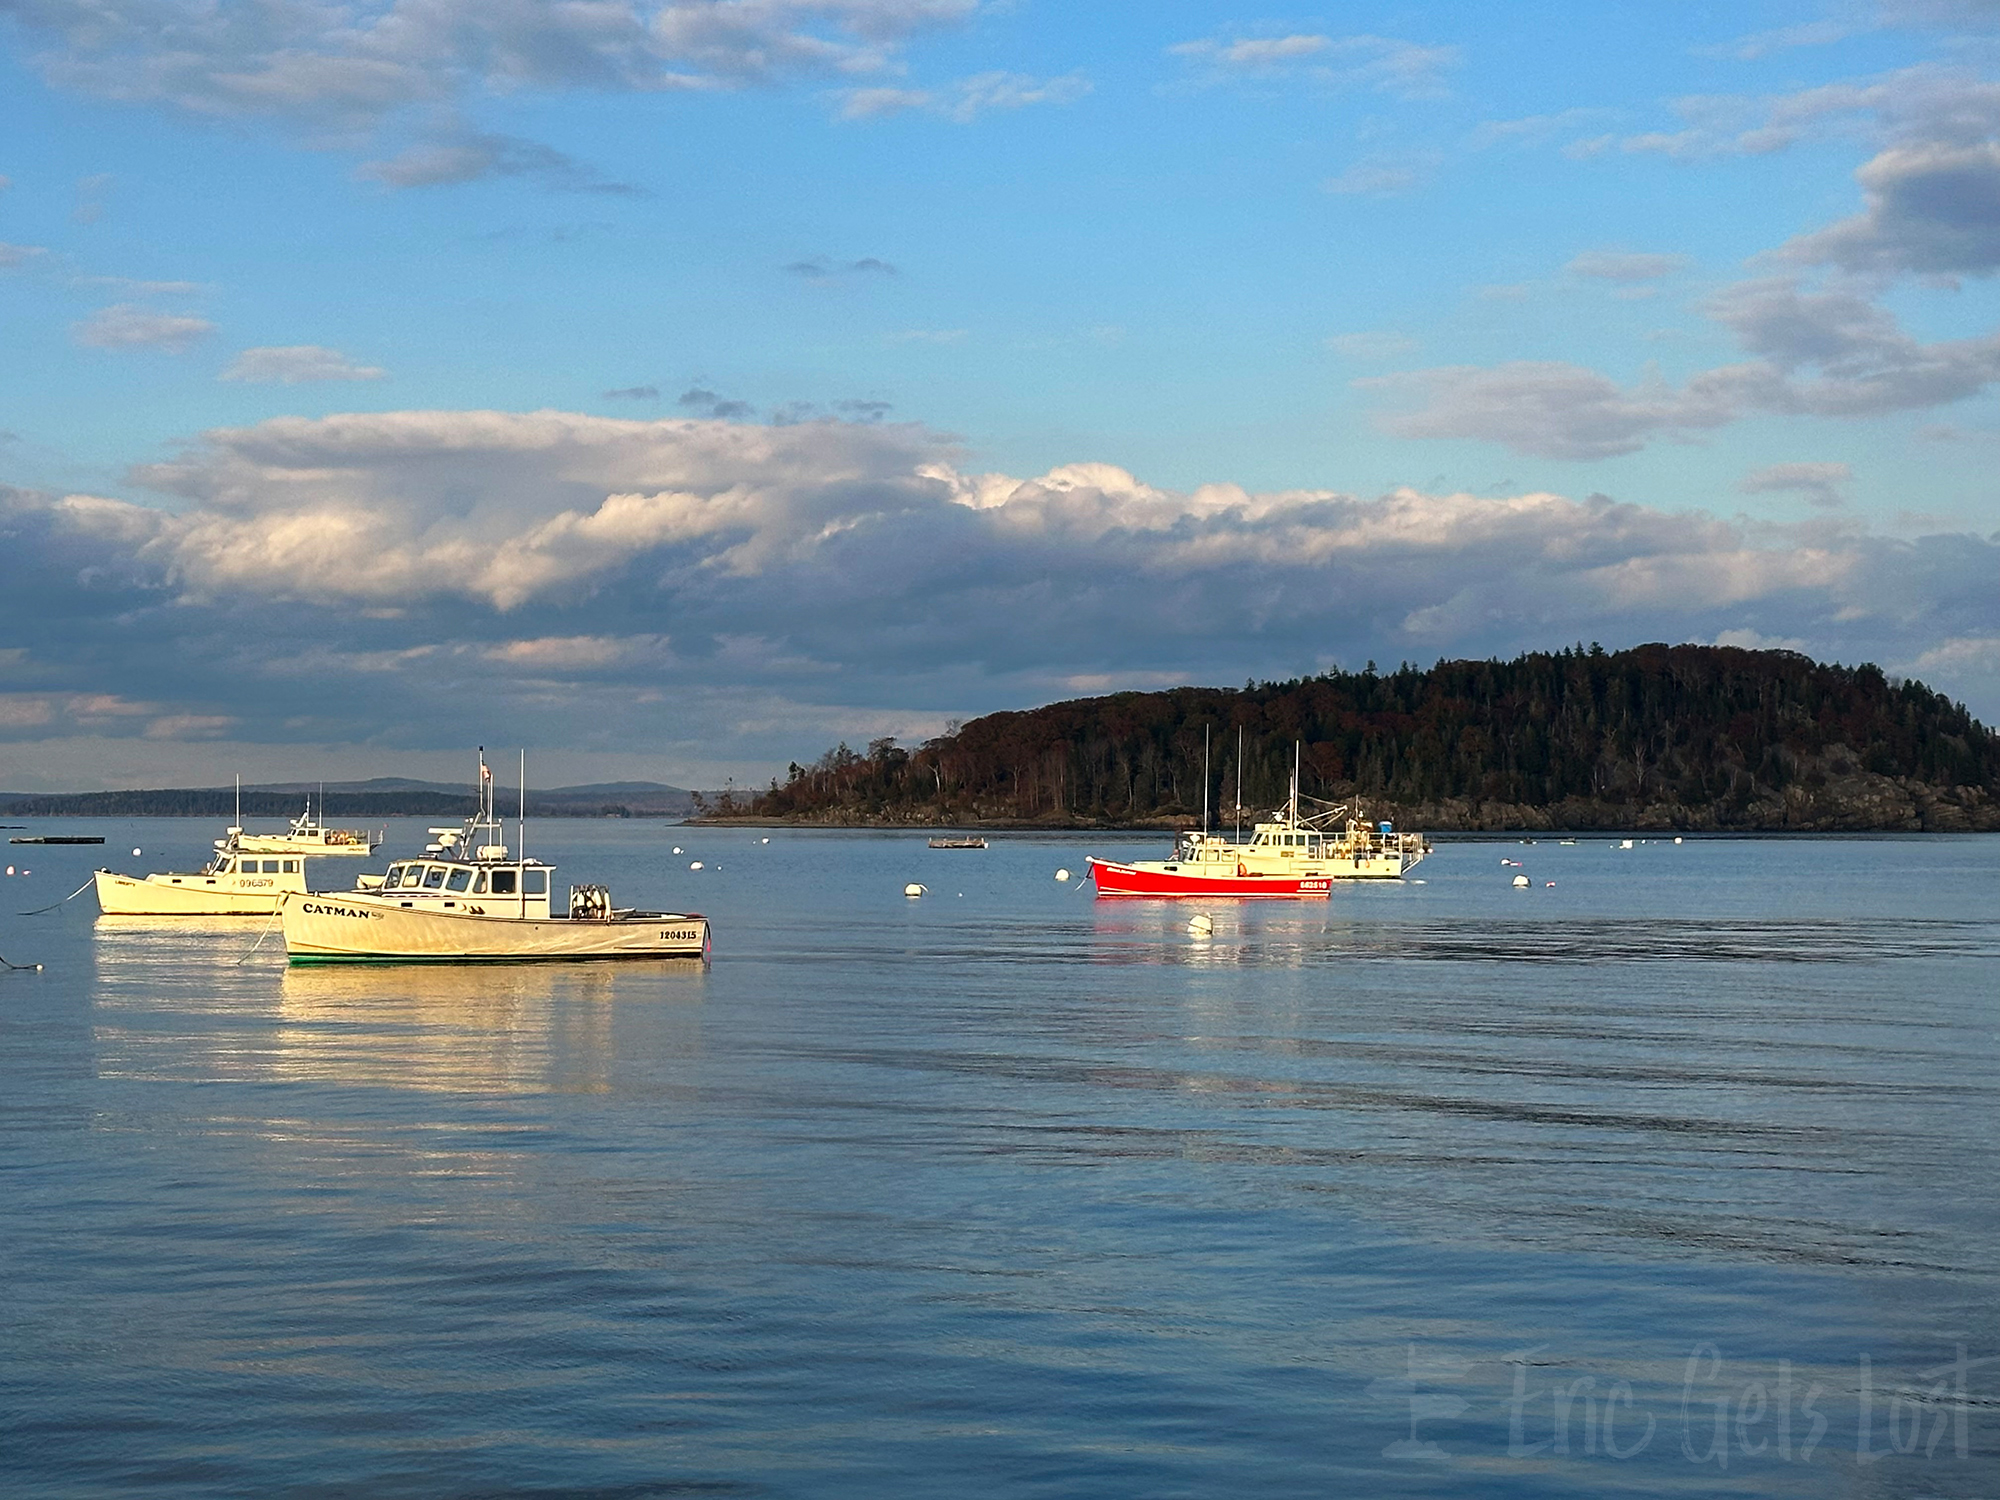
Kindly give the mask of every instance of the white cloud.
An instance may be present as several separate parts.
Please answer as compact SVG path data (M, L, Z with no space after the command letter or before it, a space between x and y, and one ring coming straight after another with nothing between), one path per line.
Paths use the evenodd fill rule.
M1846 514L1775 523L1545 493L1254 491L1226 482L1169 490L1107 463L1070 463L1031 477L969 470L949 441L917 427L819 422L790 426L474 411L288 418L207 434L173 462L140 472L173 506L0 490L0 546L10 561L0 640L35 629L34 671L74 684L68 695L27 691L5 701L10 738L225 732L235 738L417 746L499 734L608 753L629 744L701 743L703 759L785 761L852 717L903 722L1045 698L1066 680L1226 680L1372 656L1503 653L1562 640L1709 640L1740 631L1852 660L1909 661L1942 640L2000 638L2000 543L1971 535L1881 538Z
M18 267L47 252L41 247L15 245L0 241L0 269L8 269Z
M1844 487L1852 480L1852 469L1847 463L1821 461L1778 463L1751 470L1739 483L1739 489L1746 493L1797 493L1821 508L1837 508L1845 503Z
M1569 262L1567 268L1574 275L1626 284L1655 281L1686 269L1691 263L1687 256L1678 254L1594 250L1580 253Z
M511 640L489 647L484 654L490 659L505 666L533 671L574 672L605 668L614 665L629 655L635 642L596 634Z
M2000 268L2000 141L1961 146L1938 143L1893 148L1876 156L1855 173L1868 202L1864 213L1793 241L1784 250L1789 258L1809 263L1824 263L1859 272L1989 275Z
M1350 359L1370 361L1393 359L1415 351L1419 346L1415 339L1403 333L1385 330L1354 332L1330 336L1324 341L1327 348Z
M1596 459L1637 451L1654 437L1711 430L1756 413L1800 416L1861 417L1942 406L1978 394L2000 379L2000 335L1924 344L1909 335L1887 310L1849 291L1812 291L1787 278L1765 278L1725 287L1706 304L1709 316L1734 334L1752 360L1699 372L1676 387L1654 374L1626 387L1598 372L1564 362L1514 362L1492 367L1445 367L1359 382L1404 397L1405 408L1384 418L1385 430L1407 437L1475 439L1503 444L1519 452L1561 459Z
M615 195L641 195L641 189L602 178L596 171L567 154L536 142L492 133L457 132L444 137L415 144L391 158L364 162L354 170L356 177L377 182L395 190L466 183L492 176L530 178L556 190Z
M115 349L145 348L174 353L183 352L213 332L215 325L206 319L184 314L163 313L128 303L104 307L71 328L76 342L88 347Z
M978 0L430 0L377 0L365 5L334 5L315 0L263 0L257 4L189 4L171 0L11 0L4 9L30 43L32 62L54 84L124 103L163 106L204 120L275 120L313 146L358 144L399 120L447 121L441 134L370 168L370 175L396 186L462 181L485 172L533 174L554 185L617 190L571 160L534 143L471 135L450 124L464 106L481 97L531 91L672 92L777 86L800 79L892 77L902 69L907 45L925 32L961 26L978 11ZM91 196L78 212L95 218L102 202Z
M337 381L371 381L385 378L386 370L358 364L339 351L315 345L259 347L243 350L218 378L225 381L292 384Z
M936 114L960 124L969 124L984 114L999 110L1013 110L1039 105L1066 105L1092 92L1092 82L1080 72L1045 79L1018 73L996 71L975 75L935 88L872 87L843 91L840 115L849 120L875 119L912 111Z
M1198 77L1209 84L1233 80L1297 78L1322 87L1336 89L1366 88L1405 99L1431 99L1447 92L1447 78L1463 61L1458 48L1367 34L1336 37L1312 32L1263 36L1237 36L1203 39L1177 44L1167 50L1196 68Z
M1349 196L1389 196L1412 190L1428 181L1443 160L1437 153L1410 153L1370 157L1321 182L1322 189L1333 194Z

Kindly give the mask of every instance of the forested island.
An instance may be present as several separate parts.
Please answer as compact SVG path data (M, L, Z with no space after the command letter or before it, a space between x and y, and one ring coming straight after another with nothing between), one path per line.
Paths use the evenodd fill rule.
M1304 794L1331 802L1364 799L1370 814L1429 831L1522 830L1955 831L2000 829L2000 737L1950 699L1913 680L1894 681L1875 665L1826 665L1794 652L1650 644L1616 653L1594 646L1495 661L1451 661L1244 686L1122 693L982 716L914 749L879 739L859 753L842 744L754 797L727 796L703 807L706 816L833 825L1160 827L1198 821L1206 790L1212 816L1226 824L1237 802L1263 812L1284 802L1298 743Z

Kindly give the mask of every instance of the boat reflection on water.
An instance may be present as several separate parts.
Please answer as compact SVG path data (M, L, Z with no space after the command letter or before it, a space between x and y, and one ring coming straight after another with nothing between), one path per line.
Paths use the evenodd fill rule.
M383 965L289 966L274 927L226 918L99 916L94 947L100 987L95 1026L102 1075L210 1081L296 1082L446 1092L521 1094L595 1092L610 1088L623 1029L627 1048L654 1057L700 1054L699 1006L709 973L700 958L628 961L614 968L593 964Z
M596 1092L608 1089L616 1051L613 1032L621 1007L613 1001L666 1001L672 1009L667 1024L694 1037L676 1036L677 1050L698 1050L698 1012L682 1003L701 999L707 972L700 959L647 962L643 975L596 965L380 966L288 966L279 973L278 1034L269 1062L273 1077L452 1092Z
M614 1030L627 1001L667 1002L643 1007L648 1029L664 1024L672 1033L671 1050L699 1052L699 1002L708 972L700 959L648 961L641 972L584 964L456 966L289 966L280 973L281 1055L273 1065L277 1076L434 1091L530 1093L606 1092L617 1057Z

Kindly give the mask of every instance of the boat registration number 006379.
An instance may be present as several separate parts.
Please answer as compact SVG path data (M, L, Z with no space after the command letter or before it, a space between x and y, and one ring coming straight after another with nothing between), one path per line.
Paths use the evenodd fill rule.
M660 941L699 941L701 937L700 929L662 929L660 935Z

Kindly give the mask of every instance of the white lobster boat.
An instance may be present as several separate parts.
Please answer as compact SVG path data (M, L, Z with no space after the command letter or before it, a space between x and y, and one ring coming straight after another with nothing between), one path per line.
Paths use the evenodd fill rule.
M306 892L302 857L245 856L218 840L218 852L205 869L194 873L160 873L137 877L99 868L95 873L96 893L102 913L114 916L272 916L284 894Z
M292 962L441 962L704 957L709 947L708 922L702 915L614 907L603 885L571 886L566 912L551 911L552 865L523 856L500 842L503 829L493 813L491 775L481 756L481 807L461 828L432 829L435 840L421 857L394 862L384 876L363 875L354 891L335 893L288 893L280 907L285 943Z
M359 830L330 828L323 825L308 803L306 811L292 821L286 832L281 834L254 834L234 826L229 831L229 843L244 853L314 856L342 855L371 856L382 841L382 834ZM223 841L218 841L217 848L223 847Z

